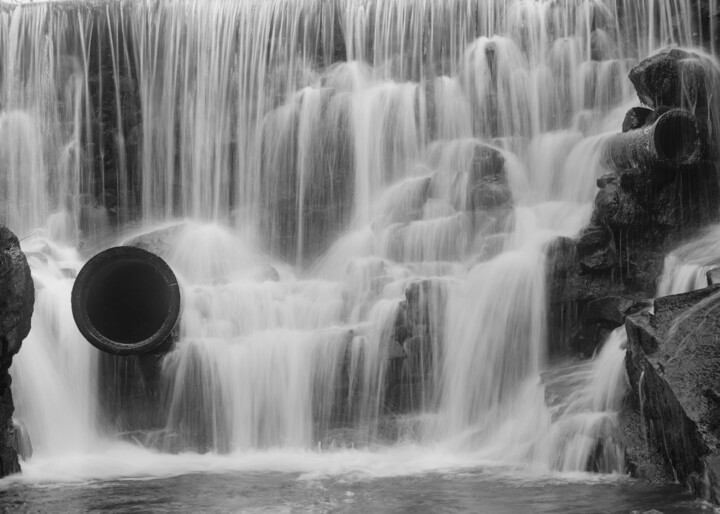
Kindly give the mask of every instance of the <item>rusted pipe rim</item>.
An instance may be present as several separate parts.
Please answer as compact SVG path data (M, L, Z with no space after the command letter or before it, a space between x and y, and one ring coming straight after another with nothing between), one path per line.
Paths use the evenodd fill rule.
M71 299L73 317L81 333L89 342L102 351L118 355L125 355L149 353L159 350L172 336L180 314L181 297L176 277L165 261L153 253L132 246L120 246L103 251L88 261L78 274L73 287Z

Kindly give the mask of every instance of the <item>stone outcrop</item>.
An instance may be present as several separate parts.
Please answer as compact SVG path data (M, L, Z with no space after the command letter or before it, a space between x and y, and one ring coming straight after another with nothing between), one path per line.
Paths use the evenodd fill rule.
M17 452L18 428L12 419L14 408L10 389L11 381L9 370L14 355L19 351L23 340L29 332L34 301L34 288L29 267L16 236L5 227L0 226L0 290L2 294L0 298L0 477L20 471Z
M630 77L644 106L629 109L620 131L607 140L601 162L608 171L597 180L598 189L590 222L582 231L577 240L551 243L548 247L548 271L552 353L590 356L611 330L622 324L622 317L643 310L643 299L654 297L666 253L704 226L717 220L720 209L720 190L716 157L718 152L709 136L718 130L710 113L714 108L708 86L717 80L707 58L691 52L672 50L645 59L630 71ZM616 298L615 314L611 315L605 310L602 319L594 312L600 300ZM557 250L560 243L566 249L559 254Z
M625 324L628 335L628 347L626 366L633 394L637 398L643 435L663 459L664 472L685 484L698 495L717 504L720 464L720 286L713 286L698 291L655 299L655 314L644 313L626 318Z
M632 108L625 117L621 131L607 140L602 162L608 171L597 180L598 192L590 221L577 239L559 238L547 245L551 354L590 357L613 329L624 324L628 334L626 365L631 390L626 396L618 419L627 470L634 477L660 482L680 482L708 501L718 503L720 432L720 294L716 270L708 271L708 289L655 299L653 313L650 308L666 254L708 224L717 221L720 204L717 160L718 150L709 134L718 133L712 113L716 111L709 86L717 81L705 57L676 49L648 57L630 72L630 78L645 106Z

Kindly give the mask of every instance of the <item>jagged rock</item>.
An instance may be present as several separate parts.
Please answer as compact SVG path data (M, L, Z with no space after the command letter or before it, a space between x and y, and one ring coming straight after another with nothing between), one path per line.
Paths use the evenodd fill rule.
M628 334L628 348L626 366L633 392L638 398L647 438L663 457L666 470L673 473L698 495L717 504L718 479L720 468L720 404L717 393L720 388L720 343L720 286L713 286L698 291L655 299L655 314L645 313L627 318L625 324Z
M15 429L12 418L14 408L10 389L11 379L9 371L13 356L19 351L23 340L29 333L34 301L34 288L27 260L21 250L17 237L5 227L0 225L0 299L0 477L20 471L17 452L14 442L15 438Z

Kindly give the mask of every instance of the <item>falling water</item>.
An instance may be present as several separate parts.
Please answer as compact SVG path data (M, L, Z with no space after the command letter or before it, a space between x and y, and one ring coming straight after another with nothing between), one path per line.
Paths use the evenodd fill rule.
M548 408L540 376L547 366L546 247L556 236L575 236L589 219L604 139L620 127L625 110L637 102L625 77L633 62L667 45L695 46L692 2L680 0L452 1L325 2L316 0L171 1L136 0L85 5L49 4L0 7L0 220L24 238L38 292L32 331L13 369L17 414L24 419L41 456L64 449L88 453L118 436L98 397L98 355L81 341L69 314L69 292L80 263L95 250L140 236L171 264L181 284L184 302L179 341L161 363L162 398L153 407L162 417L161 437L146 443L159 451L240 452L392 447L397 441L490 460L567 471L591 469L620 470L621 460L607 443L622 379L617 373L622 335L615 332L594 364L573 369L566 380L575 393ZM64 419L68 426L52 425L50 419Z
M665 257L662 274L658 288L658 296L683 293L703 288L708 285L707 272L720 266L720 227L712 226L705 230L690 241L676 248Z

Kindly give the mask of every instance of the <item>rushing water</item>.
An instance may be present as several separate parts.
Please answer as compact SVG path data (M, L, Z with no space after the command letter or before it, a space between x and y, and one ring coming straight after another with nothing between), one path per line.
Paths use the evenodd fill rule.
M656 505L682 511L686 498L677 490L657 504L659 491L622 480L623 454L614 438L615 418L624 389L622 332L614 333L594 362L547 369L546 249L556 236L575 236L589 219L604 139L620 128L625 110L637 102L625 77L633 62L667 45L694 46L705 27L696 24L699 4L678 0L321 1L317 0L137 1L65 3L0 8L0 220L22 236L38 292L32 330L12 368L16 414L27 426L35 451L19 476L4 482L9 500L52 512L85 508L137 508L123 499L129 487L159 510L185 503L187 510L259 509L376 511L398 509L516 511L611 511ZM159 422L138 426L119 423L102 396L107 381L99 354L82 340L70 317L69 292L83 261L96 250L137 237L149 238L179 277L184 301L179 341L160 364L161 393L150 407ZM397 320L419 306L409 337L397 343ZM189 478L211 491L198 497L186 484ZM40 499L48 484L67 481L85 485L52 485L52 500ZM620 497L600 501L609 489ZM247 490L228 492L237 481ZM598 478L586 470L615 474Z
M703 288L708 285L707 273L720 266L720 226L710 226L692 240L671 251L665 258L661 280L658 287L658 296L681 293Z

